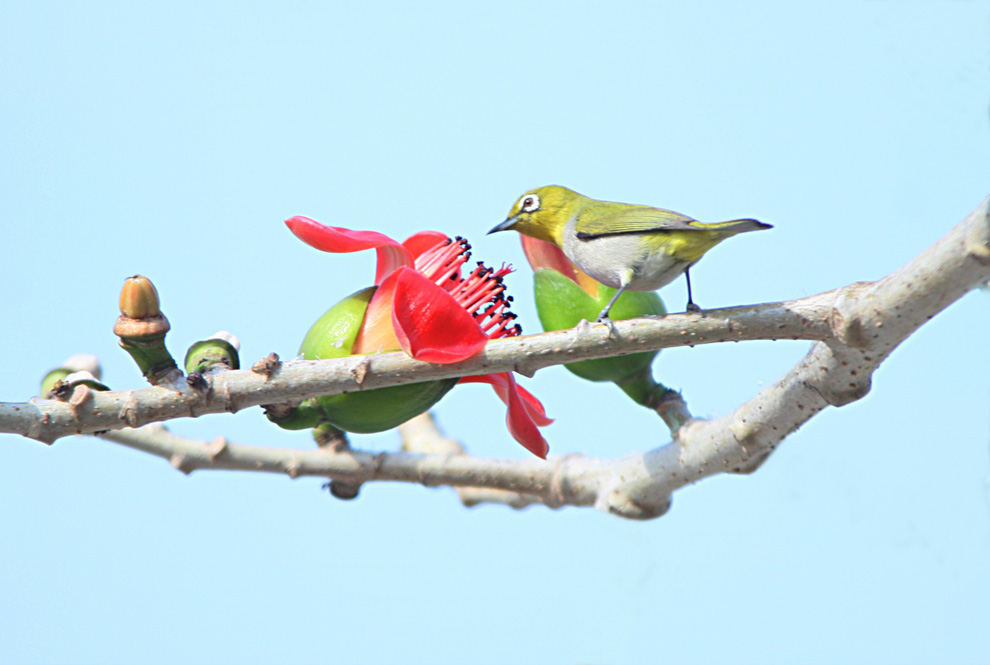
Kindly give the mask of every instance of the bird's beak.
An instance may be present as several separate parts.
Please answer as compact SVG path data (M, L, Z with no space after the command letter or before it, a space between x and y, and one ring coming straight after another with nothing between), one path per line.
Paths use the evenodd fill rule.
M497 232L509 230L515 225L518 220L518 215L507 218L505 221L504 221L493 228L487 233L490 234Z

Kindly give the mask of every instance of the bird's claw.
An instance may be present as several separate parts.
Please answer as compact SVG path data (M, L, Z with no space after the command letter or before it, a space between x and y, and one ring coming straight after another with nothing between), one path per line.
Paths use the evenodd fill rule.
M616 334L616 331L614 323L607 315L601 316L595 322L606 325L608 330L608 336L611 337Z

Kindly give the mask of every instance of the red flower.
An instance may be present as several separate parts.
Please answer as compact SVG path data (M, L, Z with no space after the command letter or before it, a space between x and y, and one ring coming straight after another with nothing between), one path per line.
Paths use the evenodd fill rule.
M454 240L438 232L421 232L400 243L380 233L331 227L298 215L286 221L287 226L301 240L322 251L337 253L375 249L378 256L375 283L377 287L369 303L350 353L364 354L401 349L416 359L439 364L457 363L478 353L490 339L518 335L522 330L507 307L511 298L505 297L502 277L512 269L504 266L497 271L480 264L467 275L462 275L462 267L470 257L470 245L460 237ZM541 458L546 458L549 446L537 428L551 423L539 401L517 384L511 372L461 378L461 382L488 382L507 406L507 426L513 437L526 448Z

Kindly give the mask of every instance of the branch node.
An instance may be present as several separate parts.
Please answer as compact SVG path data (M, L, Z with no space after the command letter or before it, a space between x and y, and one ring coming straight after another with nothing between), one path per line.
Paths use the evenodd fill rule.
M542 498L544 504L553 509L559 508L569 503L568 499L571 493L568 484L569 475L566 468L573 461L582 459L583 455L575 454L570 454L552 458L553 466L549 485L545 494Z
M210 383L205 377L203 373L198 371L194 371L186 376L186 382L195 392L199 393L201 397L205 396L208 392L210 387Z
M263 375L267 379L277 370L281 363L278 354L273 352L263 359L252 365L251 370L252 372Z
M838 341L851 348L863 349L869 346L869 336L864 329L864 323L861 317L856 314L857 310L862 311L862 300L867 290L873 286L873 282L858 282L840 290L833 304L829 323L833 334Z
M223 436L219 436L206 446L206 454L213 462L227 449L228 443L227 439Z
M186 475L190 474L192 472L193 468L190 462L186 456L179 453L175 453L169 458L169 462L172 467Z
M81 419L80 414L83 409L91 405L94 400L93 392L86 384L78 384L73 391L68 403L71 411L77 419Z
M350 371L351 375L355 378L356 383L360 386L363 384L370 370L371 362L371 357L366 355L361 357L361 358L357 363Z
M229 382L222 382L222 398L225 411L231 413L235 413L239 410L231 390L231 386Z
M669 511L672 501L671 496L654 497L652 492L638 493L627 492L624 485L618 484L609 488L605 496L600 498L596 505L599 509L603 509L610 514L629 519L640 520L654 519L662 516ZM649 501L641 497L651 497L653 501Z
M729 470L732 473L742 475L748 475L753 473L760 468L776 448L772 448L764 453L747 458L744 462Z
M120 419L130 427L135 428L140 426L140 417L139 413L140 405L135 393L131 391L126 399L120 413Z
M55 442L59 437L46 432L46 426L50 424L51 420L51 414L47 411L42 411L41 417L33 420L30 425L26 434L30 438L49 445ZM34 398L30 401L34 404Z

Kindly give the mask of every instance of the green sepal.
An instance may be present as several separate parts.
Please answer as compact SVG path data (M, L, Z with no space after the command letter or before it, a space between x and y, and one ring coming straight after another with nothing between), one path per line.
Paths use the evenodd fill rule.
M271 412L265 412L268 419L282 428L292 431L315 428L320 425L323 420L323 415L315 398L306 400L296 407L292 409L288 416L281 418L274 417Z
M589 295L571 279L554 270L542 269L534 273L534 289L538 315L544 330L549 331L573 328L583 320L594 322L617 290L600 284L598 298ZM565 364L566 368L579 377L596 382L609 381L614 382L640 404L646 404L650 395L657 386L650 373L651 364L659 351L650 351L621 357L581 361ZM621 320L650 315L665 315L666 311L662 301L655 292L638 292L626 291L619 298L609 313L611 320Z
M40 394L43 398L50 393L57 383L61 382L61 381L75 370L63 367L54 369L48 372L42 380L40 388Z
M338 394L316 398L319 403L319 410L326 421L345 431L356 433L373 433L391 429L428 410L458 383L457 378L382 388L367 391Z
M108 386L101 382L96 380L82 379L84 380L75 380L71 381L71 385L73 388L78 385L84 385L96 391L109 391L110 389Z
M458 378L324 396L307 400L297 407L294 414L276 424L288 429L303 429L327 423L346 431L357 433L371 433L391 429L428 410L456 385ZM351 356L354 343L363 323L368 306L377 287L368 287L352 294L329 309L310 329L302 342L300 353L307 360L335 358Z
M67 389L72 389L79 385L85 385L93 390L102 391L108 391L109 387L96 379L76 378L67 384L65 380L74 374L81 373L79 370L70 368L63 367L54 369L46 374L41 383L40 396L44 397L48 397L56 392ZM87 370L86 374L91 376Z
M378 288L373 286L358 291L345 298L332 307L316 321L307 333L300 347L300 353L305 359L312 360L344 357L352 355L351 351L362 324L371 299Z
M239 355L237 349L229 342L223 339L213 338L194 343L188 350L184 360L184 365L187 375L196 372L204 372L217 365L223 365L234 370L239 369Z

